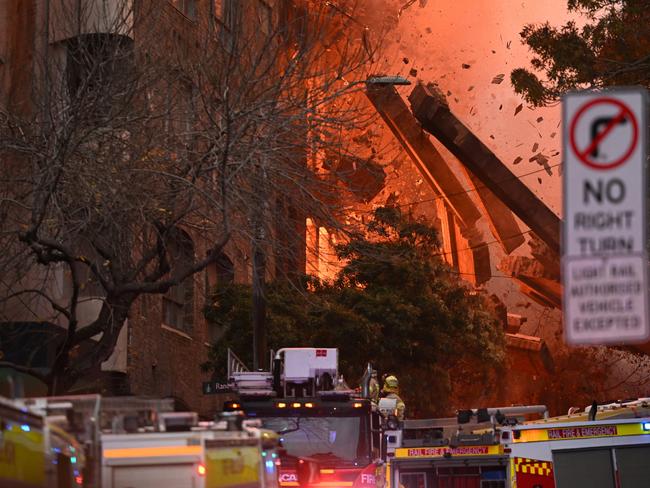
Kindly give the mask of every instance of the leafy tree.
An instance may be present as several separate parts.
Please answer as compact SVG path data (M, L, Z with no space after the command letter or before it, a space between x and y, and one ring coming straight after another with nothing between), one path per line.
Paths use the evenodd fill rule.
M371 362L380 372L398 374L410 415L435 415L453 410L451 403L461 401L468 380L489 382L489 373L501 364L504 344L501 328L485 297L467 288L441 258L437 231L425 222L402 214L397 208L379 208L363 232L352 234L347 242L337 247L338 257L345 263L334 282L325 283L311 277L305 279L303 291L284 283L276 283L268 287L267 295L269 338L270 347L310 346L337 347L340 353L341 370L351 386L360 377L367 362ZM240 285L216 290L214 303L205 310L207 318L219 327L223 335L213 347L211 361L206 367L214 369L217 375L224 375L226 350L231 348L246 361L251 359L250 292L247 286ZM474 398L481 395L473 388Z
M614 85L635 85L650 86L650 11L646 0L568 0L569 11L581 14L586 19L583 26L573 20L558 28L547 23L540 25L526 25L521 33L523 43L527 44L534 54L531 64L535 71L520 68L512 71L511 80L516 92L522 95L530 103L537 106L548 104L570 89L596 88Z

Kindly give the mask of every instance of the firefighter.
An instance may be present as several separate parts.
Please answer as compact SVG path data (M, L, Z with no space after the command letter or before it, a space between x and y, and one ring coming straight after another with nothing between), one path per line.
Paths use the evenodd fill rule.
M405 404L402 400L399 395L399 383L397 378L393 375L388 375L384 380L384 384L382 389L382 393L385 398L395 399L397 401L396 412L397 419L401 421L404 420L405 408Z

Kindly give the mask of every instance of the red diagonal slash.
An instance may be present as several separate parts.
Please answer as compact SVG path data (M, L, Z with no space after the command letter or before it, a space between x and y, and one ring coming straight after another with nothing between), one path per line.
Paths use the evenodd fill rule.
M618 124L625 118L627 114L625 110L621 110L621 111L616 117L612 119L609 123L592 141L588 148L581 152L580 155L582 158L586 158L588 154L591 154L592 152L614 128Z

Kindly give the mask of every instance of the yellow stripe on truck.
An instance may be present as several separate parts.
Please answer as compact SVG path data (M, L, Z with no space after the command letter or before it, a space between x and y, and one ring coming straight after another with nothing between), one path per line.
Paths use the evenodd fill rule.
M600 437L610 437L647 434L642 427L642 423L625 423L627 424L595 425L583 425L555 428L533 429L523 429L519 431L520 435L514 439L514 443L525 442L556 441L595 438Z
M228 448L220 447L206 449L206 457L205 461L206 467L206 488L231 488L258 484L260 481L260 468L261 458L258 446L245 446Z
M490 456L503 454L503 449L501 445L491 445L487 446L477 446L441 447L404 448L397 448L395 454L395 458L424 458L452 456L468 456L472 457L477 456Z
M200 456L202 452L201 446L163 446L159 447L122 448L116 449L105 449L103 453L104 457L112 459L117 458L136 458L159 457L186 456Z

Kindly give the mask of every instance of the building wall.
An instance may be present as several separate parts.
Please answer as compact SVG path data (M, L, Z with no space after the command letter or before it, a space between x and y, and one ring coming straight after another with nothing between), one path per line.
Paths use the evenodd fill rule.
M209 328L203 316L203 308L215 284L215 273L213 268L194 275L193 324L192 329L184 332L164 323L163 297L159 295L145 295L135 300L113 356L101 366L104 371L126 372L129 392L133 394L176 398L179 404L208 416L213 414L219 403L219 398L202 396L202 382L209 379L209 373L201 373L201 366L208 358L209 347L215 335ZM37 59L43 60L46 52L61 46L71 34L57 22L62 16L62 0L1 0L0 5L0 76L0 102L1 106L18 105L27 114L34 105L31 87L38 76ZM135 16L126 20L134 22L133 38L137 55L153 55L163 61L166 55L185 57L189 66L194 55L200 54L201 42L216 32L223 16L213 9L233 2L209 0L147 0L139 3ZM86 9L87 17L81 32L92 33L109 29L101 19L123 14L120 7L124 0L71 0L67 5ZM247 283L250 279L250 243L239 239L229 244L224 251L234 266L234 280ZM46 320L57 323L48 304L35 302L26 307L17 306L9 310L0 320ZM277 19L276 1L256 2L243 2L242 19L261 19L270 12ZM304 250L293 261L275 262L271 257L267 262L267 277L304 270ZM91 299L80 308L81 326L92 321L98 312L97 301ZM62 300L69 297L65 290L65 277L56 275L46 279L48 286L57 288L56 296ZM188 230L194 244L196 260L205 256L208 243ZM280 220L293 211L286 202L279 206L274 216ZM303 239L283 233L280 238L299 247ZM25 277L25 283L44 280L42 275L32 273ZM297 223L295 233L304 233L304 224ZM147 14L146 22L141 22L137 15ZM257 28L252 21L246 28Z

